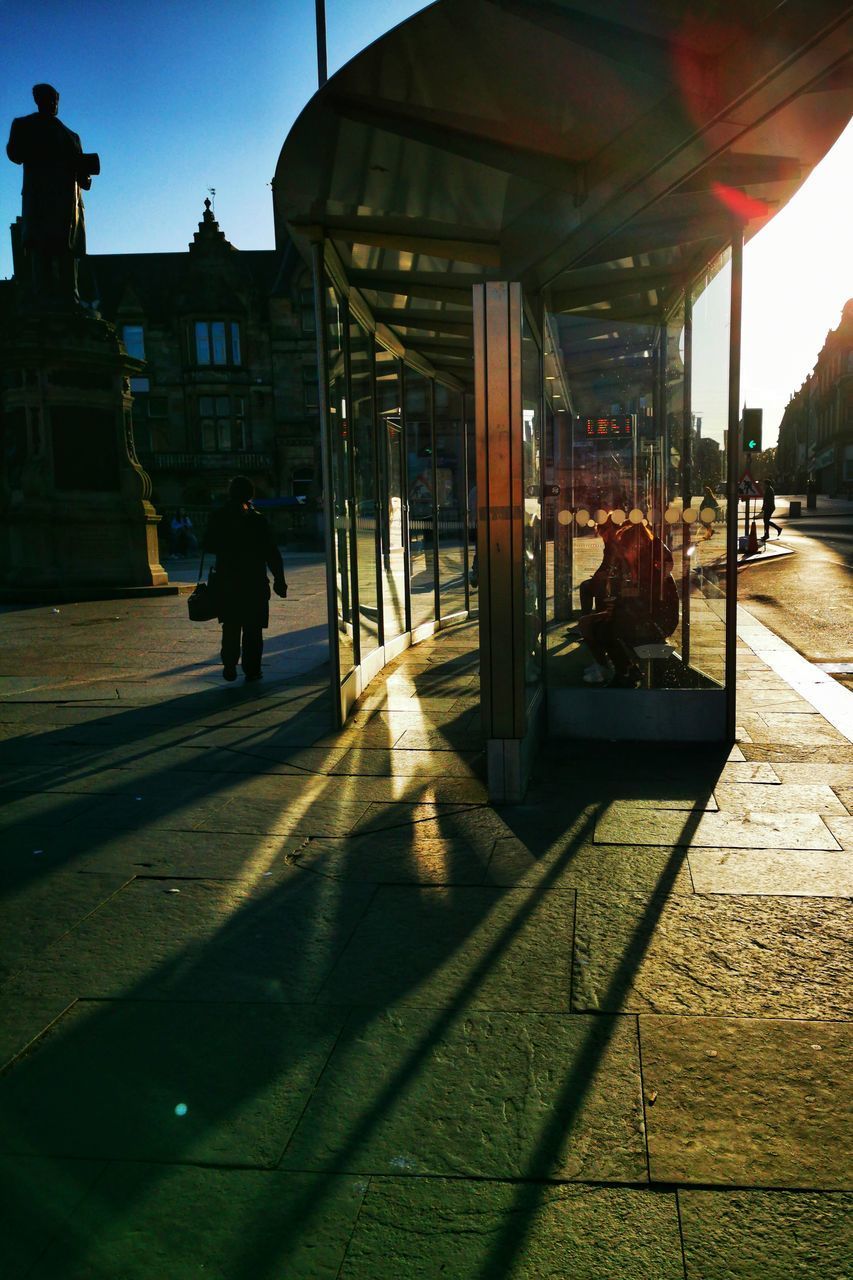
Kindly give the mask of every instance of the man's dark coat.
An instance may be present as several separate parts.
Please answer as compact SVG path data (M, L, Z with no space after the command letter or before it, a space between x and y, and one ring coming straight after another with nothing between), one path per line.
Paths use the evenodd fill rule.
M270 590L267 574L268 568L276 581L284 578L282 559L266 518L252 508L231 502L211 514L204 540L205 549L216 554L216 588L220 603L219 622L250 626L268 627Z

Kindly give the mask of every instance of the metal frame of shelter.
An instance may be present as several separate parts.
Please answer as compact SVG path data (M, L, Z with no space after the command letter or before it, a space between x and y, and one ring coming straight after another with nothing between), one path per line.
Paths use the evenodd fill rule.
M727 449L726 498L730 515L718 528L714 592L697 575L703 519L691 497L696 414L692 402L694 365L717 358L727 441L738 440L742 245L787 201L851 117L853 8L836 0L710 0L700 7L685 0L439 0L370 46L329 80L305 107L283 146L273 185L276 226L313 263L317 311L333 690L341 723L371 678L395 653L469 611L476 522L482 702L491 798L520 799L535 745L545 728L567 736L731 741L734 736L738 448ZM627 500L607 503L597 524L637 519L652 540L667 536L680 551L672 572L679 589L679 686L600 690L549 678L548 629L570 615L577 557L587 552L596 521L578 497L583 472L575 425L610 402L617 402L615 424L646 414L652 438L616 456ZM724 316L701 330L696 317L712 279L730 280Z

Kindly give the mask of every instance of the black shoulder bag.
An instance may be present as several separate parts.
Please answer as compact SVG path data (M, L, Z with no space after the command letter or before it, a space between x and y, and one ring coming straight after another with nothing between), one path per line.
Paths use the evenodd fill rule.
M216 569L210 569L207 584L202 580L205 551L202 551L197 583L195 588L187 599L188 616L191 621L209 621L217 618L219 611L218 594L216 588Z

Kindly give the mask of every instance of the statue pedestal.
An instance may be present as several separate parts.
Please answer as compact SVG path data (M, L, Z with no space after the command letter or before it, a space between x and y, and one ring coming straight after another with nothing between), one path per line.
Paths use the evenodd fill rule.
M168 576L158 560L157 526L160 518L149 501L152 484L136 458L132 429L130 378L141 373L143 365L126 355L112 326L99 317L81 312L52 312L11 315L0 338L0 420L3 424L2 527L0 534L0 588L7 599L19 588L22 598L41 592L97 589L98 595L129 588L168 588Z

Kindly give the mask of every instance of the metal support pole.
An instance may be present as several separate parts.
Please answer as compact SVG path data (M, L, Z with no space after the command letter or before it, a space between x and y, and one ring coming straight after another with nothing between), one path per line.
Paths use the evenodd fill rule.
M322 88L327 80L327 59L326 36L325 0L315 0L316 35L317 51L318 87Z
M684 296L684 333L682 429L681 452L682 486L682 514L691 505L692 497L692 349L693 342L692 299L689 289ZM693 526L682 520L682 555L681 630L682 659L685 666L689 665L691 641L691 609L690 586L691 562L689 555Z
M427 397L429 409L432 500L432 547L433 567L434 621L438 623L441 617L440 579L439 564L439 519L440 507L438 501L438 482L436 448L435 413L435 379L430 379L428 383L428 392Z
M324 252L322 242L316 242L311 247L312 261L318 373L318 385L323 493L323 517L326 563L326 578L330 673L330 692L332 697L334 721L337 728L343 723L340 683L340 657L338 645L337 577L338 573L335 516L334 472L333 468L330 420L327 336L325 309Z
M730 317L728 426L726 562L726 623L725 642L726 720L726 739L734 743L736 730L736 693L737 601L738 473L738 433L740 389L743 249L743 227L737 223L732 236Z

